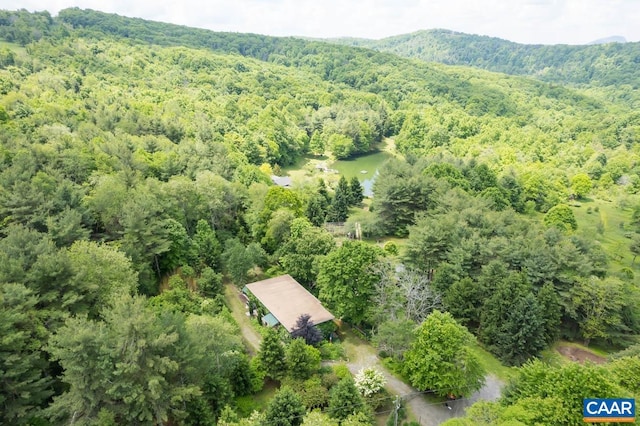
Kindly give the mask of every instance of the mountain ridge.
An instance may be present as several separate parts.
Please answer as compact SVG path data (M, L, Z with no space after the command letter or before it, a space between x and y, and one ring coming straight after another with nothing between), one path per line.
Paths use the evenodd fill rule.
M367 48L429 62L436 62L448 65L461 65L514 75L528 76L552 83L584 86L589 85L609 87L628 84L634 90L640 86L640 42L576 45L540 45L521 44L494 37L473 35L447 30L424 30L377 40L355 39L330 39L335 43Z

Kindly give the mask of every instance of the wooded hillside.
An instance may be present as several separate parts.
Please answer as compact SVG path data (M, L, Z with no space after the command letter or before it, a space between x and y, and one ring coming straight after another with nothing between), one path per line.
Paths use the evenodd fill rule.
M331 356L333 345L261 329L263 343L253 358L246 351L222 288L288 273L312 292L338 317L361 328L396 370L422 391L469 393L480 388L485 373L470 350L478 342L506 365L523 365L561 338L636 352L640 323L640 266L634 260L640 249L640 114L623 95L627 82L612 89L591 85L580 88L471 68L429 63L365 49L297 39L214 32L71 8L54 17L45 12L0 11L0 335L0 424L126 424L245 425L298 424L320 418L328 424L371 424L377 405L347 371L321 369L319 356ZM364 199L360 181L309 170L288 189L273 184L271 177L308 159L349 159L378 150L384 141L396 157L379 167L373 199ZM421 363L430 352L425 342L440 334L453 346L448 366L461 356L474 375L441 377L439 365ZM585 369L587 377L607 376L606 388L632 395L637 371L612 366L611 373ZM254 414L244 406L267 383L280 390ZM329 234L324 222L346 222L343 229L364 234L365 242ZM518 395L536 396L522 376L503 404L518 404ZM596 199L616 213L615 219L583 205ZM597 233L581 228L585 216L597 218ZM567 390L567 400L591 389Z
M473 35L445 30L428 30L376 40L356 39L341 39L331 40L342 44L365 47L406 57L451 65L464 65L514 75L524 75L545 81L560 84L580 85L628 87L633 90L640 86L640 43L635 42L586 45L530 45L520 44L493 37Z

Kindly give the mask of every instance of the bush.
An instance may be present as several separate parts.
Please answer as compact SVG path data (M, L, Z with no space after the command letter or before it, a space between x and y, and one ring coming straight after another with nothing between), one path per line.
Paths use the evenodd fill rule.
M327 405L329 397L329 390L324 386L320 377L315 376L303 382L303 389L301 393L302 400L307 409L320 408Z
M398 248L395 242L391 241L387 241L384 245L383 248L385 252L391 255L398 255Z
M262 408L258 402L251 396L243 396L235 398L236 410L239 416L244 417L248 416L255 410L259 410Z
M322 333L325 339L329 339L329 336L336 332L338 328L337 324L333 321L328 321L317 325L316 326Z
M287 376L280 381L280 387L289 387L295 391L299 393L303 391L304 391L305 385L304 386L305 381L300 379L288 376Z
M321 358L324 360L339 360L344 359L345 355L345 351L343 346L339 343L334 343L324 342L320 347Z
M364 397L365 402L375 411L386 411L392 408L391 401L392 403L393 399L387 391L383 388L378 392L368 397Z
M347 366L344 364L338 364L333 366L333 371L334 373L338 378L340 380L351 377L351 373Z
M259 359L260 358L255 357L251 359L249 366L250 370L251 387L251 391L254 393L261 391L264 386L265 376L266 378L266 372L263 367Z
M386 379L382 373L373 367L368 367L360 370L355 377L355 385L359 392L365 397L370 397L382 390L386 383Z
M402 362L391 357L382 359L382 364L395 375L403 378L403 380L408 381L408 378L404 375L403 366Z
M340 378L339 380L338 376L332 371L329 372L321 376L321 380L322 384L325 388L330 389L339 382Z

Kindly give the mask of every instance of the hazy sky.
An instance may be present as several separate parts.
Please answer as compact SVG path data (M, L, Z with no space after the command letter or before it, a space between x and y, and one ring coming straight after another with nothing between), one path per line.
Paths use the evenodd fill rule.
M522 43L554 43L583 44L601 38L616 35L625 37L629 41L640 41L640 0L199 0L0 0L0 9L25 8L29 10L47 10L54 15L61 9L76 6L124 15L221 31L248 32L280 36L338 37L342 36L378 38L407 33L422 29L442 28L474 34L490 35Z

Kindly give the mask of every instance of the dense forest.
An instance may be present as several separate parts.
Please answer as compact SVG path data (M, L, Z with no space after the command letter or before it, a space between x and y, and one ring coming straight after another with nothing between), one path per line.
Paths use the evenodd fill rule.
M607 87L637 89L640 82L639 66L640 58L640 43L613 43L586 45L532 45L520 44L493 37L473 35L445 30L428 30L376 40L358 39L336 39L330 41L348 45L365 47L402 56L451 65L459 65L470 66L513 75L525 75L549 82L584 86L588 85Z
M0 11L0 407L1 424L370 425L377 417L398 414L377 370L365 369L355 375L335 360L344 357L342 344L326 342L335 330L301 321L293 333L259 327L262 342L255 352L243 340L226 290L263 278L289 273L377 350L389 368L420 391L441 397L470 395L482 386L487 372L472 349L481 346L506 365L517 367L500 401L478 403L453 424L582 424L581 400L585 395L640 397L640 267L634 260L640 252L640 118L633 95L622 96L627 86L636 88L633 72L622 79L625 66L638 59L628 47L593 46L602 57L623 58L606 79L569 72L568 63L593 64L592 56L576 48L548 81L415 60L373 50L299 39L213 32L73 8L53 17L46 12ZM391 144L395 157L380 167L372 199L364 199L360 180L310 173L287 189L273 184L271 178L309 158L349 159L378 150ZM606 347L612 359L601 366L545 363L543 352L560 340ZM596 234L582 229L575 215L594 199L610 204L626 219L612 224L601 212ZM365 236L363 241L332 234L324 224L339 222ZM508 72L527 75L546 63L542 57L526 70L516 61ZM624 249L600 242L621 235ZM257 402L269 387L277 389L262 406Z

